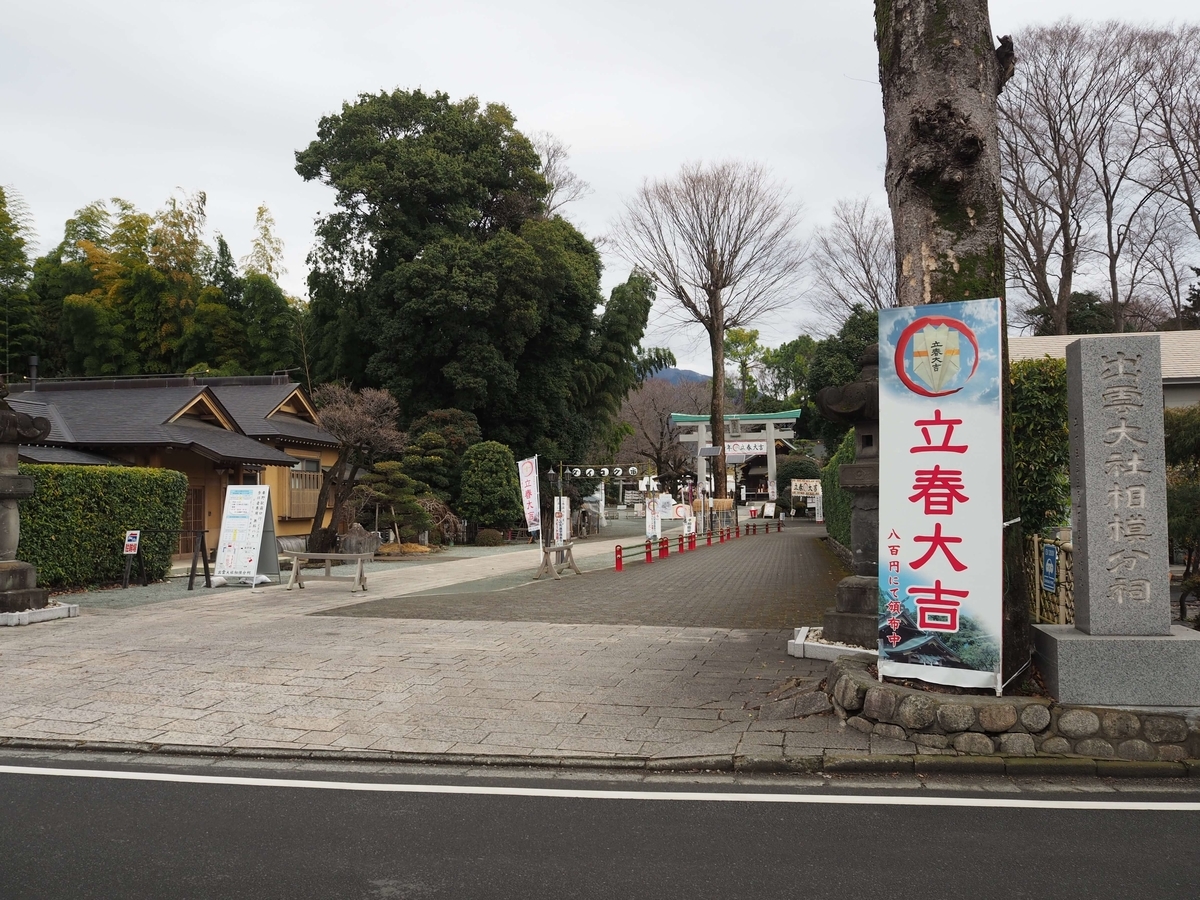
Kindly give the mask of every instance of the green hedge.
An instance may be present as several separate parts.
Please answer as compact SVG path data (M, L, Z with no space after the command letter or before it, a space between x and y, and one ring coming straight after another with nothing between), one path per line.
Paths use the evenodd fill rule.
M1014 464L1023 530L1029 536L1067 523L1070 512L1069 459L1066 360L1045 357L1013 362L1010 368L1011 400L1011 421L1014 443Z
M839 467L843 464L853 463L855 459L855 434L852 429L843 438L842 442L821 473L824 515L826 528L829 535L849 550L851 542L851 493L842 488L839 483Z
M20 464L19 471L34 478L35 496L20 503L21 527L18 558L37 566L40 585L67 587L120 581L124 565L122 549L126 529L177 529L181 526L188 477L175 470L125 467ZM171 557L179 543L176 535L146 535L141 543L149 577L162 578L169 570Z

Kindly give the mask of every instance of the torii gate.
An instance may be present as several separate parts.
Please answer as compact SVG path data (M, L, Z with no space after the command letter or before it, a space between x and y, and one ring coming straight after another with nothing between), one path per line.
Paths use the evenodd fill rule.
M802 413L801 408L773 413L747 414L731 414L723 417L726 443L737 443L752 440L761 440L765 443L769 483L774 484L776 480L776 466L774 448L776 439L794 439L795 434L794 425ZM695 426L696 430L680 434L680 442L696 444L696 470L699 484L707 485L707 457L718 455L711 439L711 416L699 415L674 413L670 417L671 424L680 427ZM758 453L738 453L727 448L727 462L739 463ZM746 434L752 434L755 438L747 438ZM706 448L715 452L705 453Z

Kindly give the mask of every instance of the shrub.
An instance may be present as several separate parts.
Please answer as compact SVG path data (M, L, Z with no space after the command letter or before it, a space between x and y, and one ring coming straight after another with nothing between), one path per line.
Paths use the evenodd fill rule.
M521 517L523 513L516 462L511 451L506 445L491 440L471 446L464 455L460 489L459 510L464 517L482 527L506 528Z
M853 463L855 459L855 432L851 430L845 434L840 445L821 473L823 504L826 529L830 536L849 550L851 543L851 508L852 494L841 487L839 481L839 467L843 464Z
M1014 465L1023 531L1028 535L1040 533L1047 529L1065 524L1070 510L1069 457L1066 366L1065 359L1044 358L1012 362L1010 369L1011 399L1011 422L1014 444Z
M504 542L504 535L499 531L494 529L487 528L478 530L475 539L476 546L491 547L501 546Z
M45 586L78 586L117 581L122 577L124 564L122 550L125 530L139 529L177 530L181 527L188 477L179 471L152 468L20 464L19 473L34 477L35 496L21 503L21 530L18 558L37 566L39 583ZM174 534L146 534L140 542L148 576L158 579L166 575L179 540Z

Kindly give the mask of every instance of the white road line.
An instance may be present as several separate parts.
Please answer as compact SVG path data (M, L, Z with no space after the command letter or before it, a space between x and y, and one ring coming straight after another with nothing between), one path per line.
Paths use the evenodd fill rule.
M391 793L499 796L564 799L714 802L767 803L827 805L906 806L1068 810L1200 812L1200 802L1174 802L1018 799L1006 797L962 797L938 795L905 796L885 795L748 793L557 789L462 785L400 784L198 775L169 773L36 767L0 765L0 774L233 786Z

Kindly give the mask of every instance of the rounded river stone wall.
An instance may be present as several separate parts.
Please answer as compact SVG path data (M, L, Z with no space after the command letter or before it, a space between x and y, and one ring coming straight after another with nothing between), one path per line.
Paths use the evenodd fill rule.
M871 660L846 656L831 663L825 689L836 711L854 729L893 739L911 741L920 752L965 755L1046 756L1078 755L1095 758L1169 762L1200 758L1200 719L1166 712L1065 706L1044 698L938 694L880 682L867 671Z

